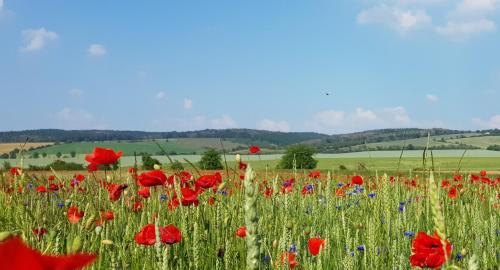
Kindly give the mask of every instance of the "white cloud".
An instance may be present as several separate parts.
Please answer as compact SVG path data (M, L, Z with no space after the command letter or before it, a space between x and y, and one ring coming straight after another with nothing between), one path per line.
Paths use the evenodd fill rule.
M88 54L91 56L102 56L106 55L107 51L105 47L103 45L99 44L91 44L88 49Z
M358 14L357 19L358 24L380 24L393 29L401 33L403 33L430 25L432 23L432 19L430 15L428 15L426 11L422 9L404 9L394 6L389 6L385 4L379 5L362 11Z
M472 18L482 17L492 12L497 9L500 3L500 0L463 0L456 6L455 10L451 12L450 16L454 17L458 17L467 18L474 17Z
M435 95L429 94L426 95L426 100L430 103L435 103L439 101L439 97Z
M0 0L0 10L2 10L4 5L4 0Z
M474 118L472 119L473 123L482 128L493 129L499 129L500 127L500 115L495 115L490 118L486 120L484 120L480 118Z
M264 119L257 124L257 128L261 130L275 131L288 132L290 131L290 127L287 121L276 121L269 119Z
M22 31L22 35L27 45L21 48L21 51L27 52L31 52L39 50L43 48L47 42L52 41L58 39L58 34L54 32L48 31L43 27L39 29L29 29Z
M442 35L455 39L465 39L471 35L483 32L496 32L496 22L486 19L480 19L473 21L448 21L446 25L442 26L436 27L436 32Z
M160 91L156 94L155 98L156 96L156 99L161 100L167 99L166 98L166 93L162 91Z
M223 117L212 119L210 122L212 128L216 129L220 129L233 128L237 127L237 125L235 121L229 116L225 115L221 116Z
M188 110L191 109L192 109L193 105L193 101L190 99L185 98L183 102L183 105L184 109Z
M369 110L365 110L362 108L357 108L355 112L355 115L358 119L366 121L373 121L377 120L377 116L373 111Z
M364 130L388 128L397 128L408 127L411 125L420 126L422 125L412 122L404 107L400 106L373 110L366 109L359 107L352 112L346 112L330 110L319 112L313 115L311 119L305 124L306 128L314 131L332 134L333 133L339 133L352 132Z
M393 121L397 124L407 125L411 122L409 116L408 116L405 108L401 106L396 106L398 107L394 107L384 108L383 111L387 114L386 116L389 121Z
M56 123L56 127L60 128L69 129L102 129L106 127L106 126L100 123L94 116L94 115L84 110L77 109L73 109L68 107L66 107L52 115Z
M74 98L79 98L83 95L83 91L80 89L74 88L69 91L70 95Z

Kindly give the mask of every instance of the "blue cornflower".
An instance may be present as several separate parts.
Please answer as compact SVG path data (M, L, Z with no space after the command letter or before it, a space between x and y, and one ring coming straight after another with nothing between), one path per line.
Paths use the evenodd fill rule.
M357 250L363 252L365 251L365 246L363 245L361 245L357 247Z
M339 186L339 188L344 186L344 184L343 183L339 183L337 186L338 188Z
M455 258L457 261L461 261L463 259L463 255L459 252L456 256Z
M398 212L402 212L401 213L405 211L405 206L400 206L398 210L400 211Z
M337 210L341 210L342 208L342 206L338 205L336 207Z
M306 186L306 190L309 191L313 190L314 189L314 185L313 184L309 184Z
M218 193L224 196L227 196L228 194L227 190L225 189L223 190L218 191Z
M406 202L404 201L402 202L400 202L399 205L401 206L405 206L406 204Z
M290 248L289 252L294 253L296 253L297 249L297 246L294 244L292 244Z
M32 189L33 188L33 184L32 183L28 183L27 185L27 189Z
M160 197L160 201L164 201L168 199L168 196L165 194L161 194Z
M415 233L411 231L408 231L404 233L404 236L407 237L411 238L415 236Z
M61 202L57 204L57 207L61 208L65 206L66 205L62 202Z
M376 197L376 193L372 193L368 194L369 197L372 198Z
M354 257L355 255L354 250L352 253L351 251L351 256Z
M271 257L267 255L266 255L264 256L263 256L262 260L264 261L262 262L269 263L271 259Z

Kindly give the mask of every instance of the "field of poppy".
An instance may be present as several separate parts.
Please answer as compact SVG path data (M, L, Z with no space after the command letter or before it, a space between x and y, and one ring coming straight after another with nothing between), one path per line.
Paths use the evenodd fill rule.
M293 171L282 174L252 169L252 163L239 158L223 171L201 172L194 166L188 171L170 171L157 166L152 171L139 171L137 167L110 169L110 165L119 162L123 152L96 147L86 158L88 171L68 177L55 171L44 177L19 167L0 173L0 269L77 269L83 266L93 269L407 269L414 267L440 269L498 269L500 265L500 176L483 170L479 173L462 173L459 167L455 172L439 173L428 170L412 173L382 172L344 173L337 171ZM258 154L260 149L254 146L249 149L249 154Z

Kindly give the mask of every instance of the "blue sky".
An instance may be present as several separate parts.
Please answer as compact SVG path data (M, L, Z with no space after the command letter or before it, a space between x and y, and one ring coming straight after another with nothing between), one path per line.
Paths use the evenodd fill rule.
M146 130L151 131L191 130L207 128L254 128L285 131L314 131L332 134L378 128L405 127L472 129L500 128L500 37L498 31L500 0L424 0L248 1L52 1L0 0L0 114L2 118L0 130L16 130L37 128Z

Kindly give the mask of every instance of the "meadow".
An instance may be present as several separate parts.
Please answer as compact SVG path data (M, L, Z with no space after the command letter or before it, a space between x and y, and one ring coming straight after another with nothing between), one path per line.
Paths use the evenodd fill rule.
M200 171L196 168L186 167L187 172L174 172L164 166L155 171L147 172L121 167L117 170L82 172L77 175L48 171L41 175L25 170L14 170L0 173L0 203L2 207L0 218L0 235L3 239L15 234L32 247L46 254L92 253L98 256L89 269L409 269L416 263L424 267L435 267L437 257L443 259L437 268L452 269L498 269L500 260L499 174L492 171L479 171L487 167L496 168L499 158L464 157L460 167L458 157L435 159L435 174L431 177L429 160L424 171L408 170L422 164L422 158L406 157L400 161L396 158L353 158L351 163L346 159L320 159L319 171L301 170L282 171L274 169L274 160L265 160L255 155L242 157L242 161L249 166L246 170L231 157L228 170L216 171ZM447 261L442 247L433 247L433 259L423 260L421 251L414 244L423 237L420 232L439 236L437 243L451 243L452 247ZM340 164L350 167L348 172L337 170ZM360 161L365 164L366 169L358 170ZM465 168L477 170L471 174ZM450 169L441 172L438 167ZM147 178L153 172L155 177Z

